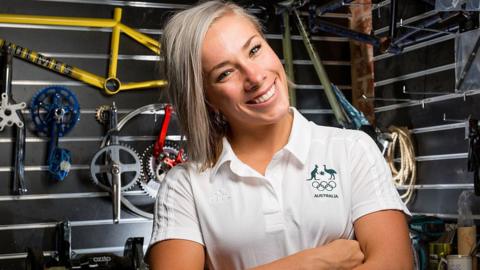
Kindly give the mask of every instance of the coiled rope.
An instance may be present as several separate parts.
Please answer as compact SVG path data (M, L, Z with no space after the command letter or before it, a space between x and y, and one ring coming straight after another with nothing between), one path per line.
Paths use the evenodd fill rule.
M392 173L394 183L396 187L406 187L406 191L402 194L399 195L406 205L411 199L414 192L414 187L416 179L416 167L415 154L410 133L407 128L403 127L390 126L389 131L391 134L392 141L388 146L386 155L386 159ZM398 170L395 163L399 163L394 161L396 149L399 149L400 160Z

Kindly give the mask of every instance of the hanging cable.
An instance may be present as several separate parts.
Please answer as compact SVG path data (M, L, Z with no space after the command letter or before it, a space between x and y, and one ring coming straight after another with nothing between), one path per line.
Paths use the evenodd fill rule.
M390 126L389 130L391 134L392 142L389 144L386 155L386 159L392 173L394 183L396 187L406 187L406 191L402 194L399 195L406 205L411 199L414 192L414 187L416 179L416 167L415 154L410 133L407 128L402 127ZM394 161L396 149L399 149L400 163L398 170Z

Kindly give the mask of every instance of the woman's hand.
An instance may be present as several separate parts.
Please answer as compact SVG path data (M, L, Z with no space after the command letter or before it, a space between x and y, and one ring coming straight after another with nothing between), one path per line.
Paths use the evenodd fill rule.
M331 242L323 246L317 248L311 249L304 251L307 253L312 253L310 259L313 259L312 266L305 269L319 269L318 264L320 264L322 268L320 269L328 269L349 270L362 264L364 259L364 255L360 248L358 241L352 240L339 239Z

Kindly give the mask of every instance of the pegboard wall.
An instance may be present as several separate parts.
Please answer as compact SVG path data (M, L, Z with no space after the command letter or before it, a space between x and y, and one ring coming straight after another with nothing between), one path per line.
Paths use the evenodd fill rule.
M80 120L71 132L59 141L60 147L68 149L72 152L72 166L69 175L61 182L52 180L47 171L46 161L48 138L36 135L27 109L23 111L27 128L26 146L25 179L28 192L19 196L13 195L11 182L13 169L14 128L7 128L0 133L0 214L0 269L24 269L25 247L41 247L48 256L55 248L55 226L59 221L70 220L72 227L72 250L78 254L101 252L122 253L124 244L128 237L144 237L147 245L150 235L152 222L122 210L122 223L114 225L112 219L112 204L108 193L101 190L91 181L89 169L90 160L98 150L105 128L95 120L95 109L101 105L109 105L115 102L121 119L123 115L146 104L165 102L159 89L120 92L113 96L107 96L97 89L18 59L14 58L12 88L15 101L29 103L35 93L39 90L52 85L65 86L76 94L81 108ZM99 75L107 74L111 30L102 28L22 25L0 24L0 38L28 48ZM99 18L112 18L114 7L121 7L123 11L122 22L156 39L160 38L163 23L173 11L187 7L195 1L107 1L53 0L31 1L1 0L0 13ZM297 97L297 108L309 119L323 125L334 125L334 118L298 32L294 26L292 39ZM350 97L350 52L348 39L320 33L312 37L331 80ZM120 44L118 76L122 81L133 81L161 79L158 62L160 58L123 35ZM120 132L120 142L129 145L141 154L147 146L153 143L159 131L163 114L142 114L130 122ZM282 59L281 27L278 18L270 18L266 23L267 40ZM135 202L148 208L154 202L136 187L124 194ZM341 11L324 19L348 26L348 14ZM173 139L179 139L179 130L174 117L168 135Z
M479 119L480 115L479 108L480 98L478 89L461 93L455 92L455 34L446 34L438 33L436 37L407 46L400 55L375 52L375 98L394 99L389 101L375 100L375 111L378 126L385 128L391 125L407 127L412 134L416 154L417 178L415 186L416 196L408 206L412 213L430 215L455 221L458 216L457 201L462 190L473 190L473 173L467 171L468 144L465 127L468 117ZM414 26L440 13L427 1L398 1L397 22L399 36L410 29L399 25L400 18L406 26ZM373 11L374 31L376 35L387 36L390 17L390 6L386 5ZM480 218L480 203L474 203L472 211L477 222Z

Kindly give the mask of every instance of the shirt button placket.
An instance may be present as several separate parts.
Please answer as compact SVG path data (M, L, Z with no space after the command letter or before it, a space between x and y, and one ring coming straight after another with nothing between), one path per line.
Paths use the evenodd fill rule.
M281 198L281 186L278 184L281 183L281 177L280 173L281 173L278 169L278 159L274 158L271 163L268 167L266 171L264 179L265 179L264 200L264 212L266 227L266 232L273 232L285 229L284 228L283 215L282 211Z

